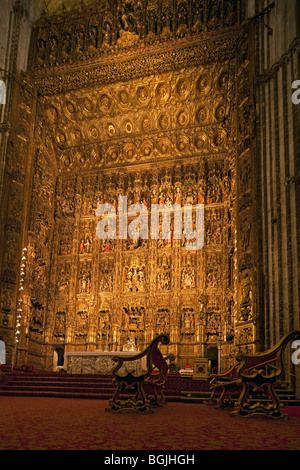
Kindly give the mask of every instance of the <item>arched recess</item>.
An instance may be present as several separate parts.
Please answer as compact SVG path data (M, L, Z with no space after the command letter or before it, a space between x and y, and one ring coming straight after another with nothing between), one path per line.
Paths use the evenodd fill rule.
M64 363L64 348L58 347L54 349L53 354L53 370L56 371L59 366L59 368L63 367Z
M217 346L210 346L207 351L207 358L209 362L210 370L213 371L213 369L218 367L218 350Z

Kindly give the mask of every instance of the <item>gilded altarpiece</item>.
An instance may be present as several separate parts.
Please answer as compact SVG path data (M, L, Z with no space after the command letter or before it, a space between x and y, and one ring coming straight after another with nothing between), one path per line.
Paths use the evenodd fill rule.
M22 320L26 341L20 349L24 359L46 368L52 368L53 350L58 347L68 351L122 351L129 340L134 341L136 350L142 350L157 333L169 332L171 341L166 352L175 353L179 367L191 364L195 358L205 357L210 347L216 347L222 340L222 361L225 367L239 349L255 349L256 297L255 247L254 108L252 99L251 40L243 25L243 2L213 1L192 2L108 2L69 14L63 12L52 18L42 18L33 29L29 76L40 105L31 118L35 132L34 160L32 164L32 190L28 207L27 227L22 237L30 253L24 290L27 308ZM117 216L121 196L126 196L128 205L141 204L151 220L151 204L161 207L179 206L183 217L183 208L187 205L193 208L190 223L183 223L180 237L173 214L168 234L162 237L162 220L159 239L152 238L149 230L147 239L116 236L101 240L96 234L100 219L98 208L103 204L110 204ZM204 247L191 251L187 246L196 228L196 206L204 204ZM128 223L134 223L136 215L126 213Z

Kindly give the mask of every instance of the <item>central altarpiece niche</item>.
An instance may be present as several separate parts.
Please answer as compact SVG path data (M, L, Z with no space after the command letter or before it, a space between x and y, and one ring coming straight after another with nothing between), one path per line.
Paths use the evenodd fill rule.
M58 155L61 170L58 177L49 300L46 326L48 342L54 345L65 345L65 351L123 351L129 339L134 341L136 350L142 351L158 333L169 332L171 342L166 352L176 354L178 366L192 364L193 359L206 356L208 346L217 344L219 330L224 334L232 329L234 320L231 311L234 294L234 269L235 227L234 223L235 177L228 128L224 128L224 118L230 121L230 107L233 73L230 61L205 67L194 67L183 70L90 89L81 89L45 99L45 104L59 150ZM100 240L96 233L97 225L101 219L96 212L100 204L111 204L118 215L119 196L126 196L128 207L132 204L142 204L147 208L150 220L151 204L193 206L193 215L188 227L182 215L182 238L174 237L174 216L171 215L169 236L163 237L160 217L159 239L152 239L149 228L149 239L121 240L117 235L115 239ZM196 230L196 204L204 204L204 246L197 250L190 250L186 247L189 230ZM128 224L137 216L128 215Z

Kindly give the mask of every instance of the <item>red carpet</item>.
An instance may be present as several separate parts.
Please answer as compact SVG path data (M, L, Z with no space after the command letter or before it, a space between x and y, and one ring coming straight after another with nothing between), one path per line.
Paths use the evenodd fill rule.
M148 415L106 413L105 408L108 404L107 400L15 397L3 396L0 400L0 450L7 450L176 450L300 450L300 407L287 407L290 416L286 419L276 420L262 416L257 416L246 418L234 418L226 411L217 410L206 405L182 403L170 403Z

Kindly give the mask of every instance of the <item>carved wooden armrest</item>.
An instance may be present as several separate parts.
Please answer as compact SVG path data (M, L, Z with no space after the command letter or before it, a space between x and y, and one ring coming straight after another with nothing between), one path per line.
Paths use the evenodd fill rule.
M113 359L114 362L117 362L117 364L113 370L115 377L120 369L121 369L125 362L132 362L140 360L146 358L145 372L144 376L148 376L152 373L153 367L161 365L157 363L158 359L162 356L158 348L158 343L168 344L169 340L169 336L165 334L160 334L162 335L157 336L143 352L134 355L128 356L114 356ZM161 369L159 369L159 370L161 374Z
M293 338L300 338L300 331L293 331L285 336L271 349L262 353L251 355L240 355L238 358L240 365L237 370L237 375L245 379L254 379L259 376L265 380L277 378L281 377L284 371L283 354L286 346ZM273 370L270 372L265 372L265 367L268 366ZM277 362L277 366L272 365Z

